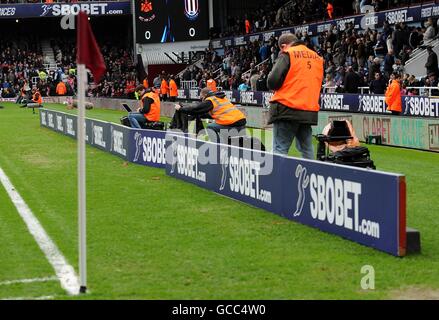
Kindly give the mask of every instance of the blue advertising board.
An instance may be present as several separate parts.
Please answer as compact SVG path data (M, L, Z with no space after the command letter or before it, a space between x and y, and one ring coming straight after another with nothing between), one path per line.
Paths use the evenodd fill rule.
M118 156L130 162L142 165L165 169L168 175L186 181L228 197L271 212L290 220L295 221L385 252L397 256L404 256L406 252L406 193L404 176L363 169L275 155L271 153L242 148L197 140L182 134L170 132L134 129L94 119L86 119L86 138L89 145ZM77 119L75 115L46 109L40 109L40 125L76 139Z
M85 118L86 134L86 140L87 144L99 149L116 155L130 162L142 165L160 168L165 168L165 131L141 130L135 129L103 121ZM77 116L75 115L42 108L39 113L40 115L40 125L57 132L62 133L72 138L77 139Z
M0 5L0 19L34 18L43 17L60 17L68 15L77 15L80 11L84 11L88 16L123 15L131 14L131 8L130 1L96 2L67 3L53 3L49 4L43 3L37 3L15 4L13 3Z
M128 160L133 163L160 168L165 168L165 131L141 130L130 129L128 147L129 151L128 156Z
M373 114L391 114L387 109L384 95L369 95L347 94L321 94L320 107L322 111L337 111L354 113ZM401 116L429 118L439 118L439 98L434 97L416 96L402 96L402 111Z
M180 135L168 134L166 138L167 161L166 170L168 175L194 184L217 193L271 212L286 218L391 254L397 256L405 256L405 180L403 176L375 171L275 155L268 153L239 148L191 139Z
M110 126L110 148L109 152L126 160L128 160L129 153L129 149L128 147L129 143L130 129L124 126L118 125L111 123Z
M325 111L345 112L369 114L380 114L391 115L391 112L387 111L387 107L384 95L356 94L330 93L322 93L320 99L320 110ZM435 97L417 96L402 96L402 112L400 116L431 118L439 118L439 98ZM241 92L237 90L224 91L227 97L233 102L238 104L263 107L268 109L273 92L255 92L251 91ZM199 89L194 89L190 90L178 90L178 99L185 100L199 100Z
M111 127L110 123L91 119L87 119L86 123L87 127L91 127L91 135L90 144L94 147L100 149L104 151L110 151L111 141L111 131L110 127Z

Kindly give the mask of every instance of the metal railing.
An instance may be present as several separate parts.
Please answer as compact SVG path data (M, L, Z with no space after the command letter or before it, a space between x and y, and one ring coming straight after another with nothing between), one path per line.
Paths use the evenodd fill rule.
M196 89L198 88L198 84L196 80L188 80L184 81L180 81L180 88L183 89Z
M186 67L180 72L176 75L176 78L178 78L182 76L186 70L190 69L194 67L198 68L197 64L198 66L204 59L204 53L200 54L197 60L190 65Z
M262 65L271 59L269 58L266 59L255 66L254 69L255 69ZM242 72L242 77L244 77L246 75L251 73L252 69L250 69L248 70L243 73Z
M327 87L323 86L322 89L322 93L336 93L336 89L339 87L333 86ZM370 88L368 87L359 87L360 94L368 94L370 90Z
M222 69L223 71L223 67L219 67L221 68L216 69L212 74L215 80L219 79L220 77L220 75L216 76L215 75L219 74Z
M410 90L418 90L419 94L416 95L421 96L427 96L431 97L432 95L432 91L439 91L439 88L437 87L408 87L405 89ZM427 93L428 91L428 95Z
M43 65L45 69L46 70L53 71L57 70L58 66L59 65L55 64L46 63L44 64Z

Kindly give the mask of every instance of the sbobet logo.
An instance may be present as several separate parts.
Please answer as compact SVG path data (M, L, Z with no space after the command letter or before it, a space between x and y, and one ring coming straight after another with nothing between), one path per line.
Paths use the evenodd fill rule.
M312 173L308 175L307 170L300 165L296 169L296 176L298 179L298 192L299 196L297 205L297 209L293 216L297 217L303 214L302 210L305 206L307 195L306 189L309 189L309 209L312 219L371 237L380 239L380 224L376 222L361 218L360 206L362 191L362 184L358 182L325 176Z
M182 89L179 89L178 92L178 98L181 99L187 99L186 90Z
M124 144L124 132L122 131L117 130L113 128L112 129L112 140L111 138L112 144L112 151L123 156L126 156L127 152L125 147Z
M80 11L84 11L88 15L103 15L107 13L106 10L108 4L104 3L90 3L92 4L85 3L80 4L62 4L44 5L42 6L43 12L40 16L44 16L51 15L56 16L77 15Z
M254 92L249 91L247 92L241 92L240 97L240 102L243 104L254 104L254 105L258 104L258 102L255 98L254 96Z
M44 111L40 111L41 119L41 123L43 126L47 126L47 113Z
M142 154L142 161L144 162L158 164L165 164L166 160L165 139L161 138L154 137L148 136L144 136L140 133L136 132L134 136L136 150L134 156L133 162L138 162Z
M428 117L439 117L439 99L434 98L422 97L404 97L406 106L405 110L405 114L409 114L413 116Z
M227 98L228 99L232 102L236 102L236 100L234 96L233 95L233 91L224 91L225 94Z
M270 102L274 94L275 93L269 92L263 92L262 95L262 103L264 107L268 108L270 106Z
M322 110L334 110L349 111L349 106L348 104L344 105L344 100L345 96L342 94L322 94L321 97L321 106Z
M47 113L48 123L48 125L49 127L54 129L55 127L54 118L54 114L52 113Z
M61 132L64 132L64 128L63 117L62 115L56 115L56 129Z
M272 202L272 196L271 192L260 188L260 176L261 166L260 162L246 159L235 156L231 156L221 165L228 167L229 177L228 181L229 183L230 191L237 194L255 199L259 201L271 204ZM223 169L222 185L219 189L223 191L226 180L227 170ZM222 154L221 159L224 160L224 156Z
M174 155L173 164L173 170L175 170L175 165L177 168L177 173L184 176L194 179L201 182L206 182L206 173L199 170L198 165L199 150L196 148L188 146L177 144L173 144L171 147L173 151L173 157Z
M66 131L67 135L71 136L76 137L76 131L74 125L74 120L72 118L68 118L67 116L66 121Z
M385 97L383 96L373 95L375 96L369 95L360 95L359 98L359 106L358 111L360 112L371 113L378 113L383 114L387 113L387 107L385 101Z
M93 125L93 140L94 144L103 148L106 148L106 142L104 138L104 128L101 126L97 125Z

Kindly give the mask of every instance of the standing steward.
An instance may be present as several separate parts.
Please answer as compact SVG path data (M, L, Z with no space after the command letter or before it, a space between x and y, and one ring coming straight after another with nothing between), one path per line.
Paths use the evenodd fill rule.
M287 155L292 143L296 137L296 147L305 159L314 159L314 150L312 142L312 125L317 125L318 121L319 101L323 78L323 59L315 52L311 50L293 34L283 34L279 39L278 43L281 53L267 80L268 88L275 91L270 103L270 115L269 124L273 124L273 153Z
M402 100L401 93L400 78L401 78L400 74L395 72L391 74L389 83L390 82L385 94L385 101L387 105L387 110L391 111L393 115L397 115L401 114L402 110Z
M165 77L163 76L161 83L160 90L162 101L166 101L168 100L169 86L167 81Z
M169 94L170 100L171 102L175 102L178 96L178 88L173 75L170 77L169 86Z
M140 101L140 105L136 112L129 113L128 118L132 127L141 129L141 124L151 123L160 121L160 99L158 94L154 90L150 88L146 89L142 84L136 88L136 91L139 95L141 97Z

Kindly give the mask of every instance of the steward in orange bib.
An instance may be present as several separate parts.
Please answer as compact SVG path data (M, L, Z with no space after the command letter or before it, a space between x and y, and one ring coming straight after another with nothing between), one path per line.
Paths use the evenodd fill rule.
M386 91L385 96L385 101L387 105L387 110L391 111L393 115L394 114L397 115L401 113L402 111L402 100L401 95L400 78L401 78L400 74L396 73L392 73L390 77L391 81Z
M38 89L37 88L32 91L32 100L24 103L26 104L23 105L19 107L22 108L31 108L33 109L33 113L35 113L35 108L39 108L42 107L42 96Z
M26 99L27 94L26 93L24 86L20 89L20 94L16 101L17 104L24 103L24 102Z
M248 34L251 32L251 24L249 20L247 19L245 19L245 33Z
M36 89L33 95L32 99L33 103L35 103L39 105L39 107L42 103L42 97L38 89Z
M206 83L206 87L211 91L213 92L217 92L217 86L216 81L212 78L214 77L210 77L207 81Z
M329 19L331 19L332 21L333 17L334 8L331 2L328 2L327 7L327 12Z
M128 118L132 127L141 129L141 124L143 124L160 121L160 99L158 95L154 90L150 89L145 89L142 84L136 88L136 92L141 96L140 105L136 112L129 113Z
M171 76L169 83L169 91L170 101L175 102L177 98L178 94L178 88L173 76Z
M65 86L64 82L61 81L57 84L56 89L56 94L61 96L66 95L67 91L66 84Z
M165 78L163 78L161 82L160 92L161 94L162 101L167 101L169 90L168 82L167 82Z
M312 125L317 125L318 121L319 101L323 78L323 59L315 52L311 50L293 34L285 34L280 37L278 42L281 52L277 61L269 75L267 81L268 89L276 91L270 102L270 115L269 124L273 124L273 152L287 155L292 143L296 137L296 147L302 154L303 158L314 159L314 151L312 141Z
M144 77L146 78L143 80L143 85L145 89L148 89L149 87L148 77Z
M179 105L175 105L175 110L191 115L205 116L207 115L215 121L207 126L208 136L212 142L218 142L218 134L222 138L221 143L227 144L229 140L224 140L231 136L231 129L237 133L233 135L242 134L242 131L245 130L246 122L246 117L226 96L224 92L218 92L214 93L207 88L201 89L200 96L202 102L196 106L192 107L183 107Z

